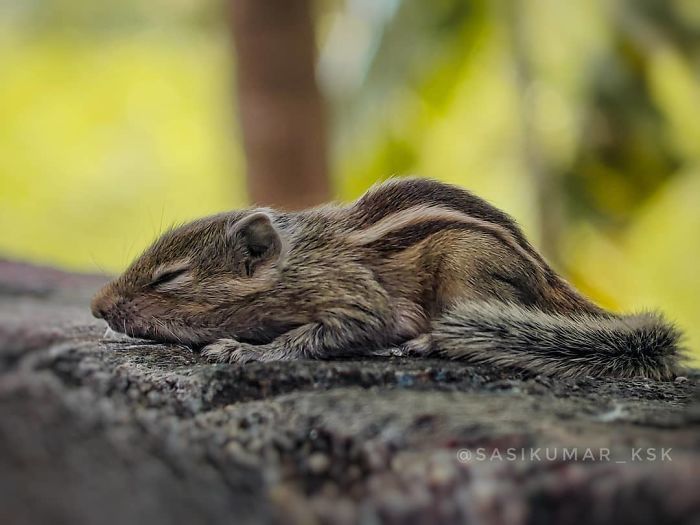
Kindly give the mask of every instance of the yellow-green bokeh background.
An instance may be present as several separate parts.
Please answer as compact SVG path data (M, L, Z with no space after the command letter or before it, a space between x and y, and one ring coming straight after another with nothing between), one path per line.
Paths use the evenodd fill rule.
M110 8L80 0L43 1L42 16L20 3L7 2L0 12L0 256L84 271L118 272L167 225L225 209L246 205L243 156L236 119L231 44L214 1L132 2ZM416 1L386 1L378 12L350 7L351 2L331 2L317 13L320 53L319 76L332 112L332 171L338 199L353 199L378 178L404 173L419 174L463 185L513 214L537 245L540 228L534 192L522 151L523 126L520 116L524 104L532 114L531 132L549 164L559 167L576 166L592 58L612 53L620 24L614 2L588 0L524 2L532 79L525 92L514 79L512 49L506 18L508 2L473 2L471 17L456 30L436 25L435 35L400 25ZM663 36L651 39L643 49L643 77L659 120L659 135L679 160L650 194L633 206L616 176L597 175L599 199L624 221L613 228L585 216L566 222L560 249L561 264L570 279L601 303L616 310L660 309L685 329L696 364L700 363L700 280L697 259L700 252L700 60ZM694 1L670 1L691 29L700 27L700 5ZM419 37L427 46L416 67L399 63L402 55ZM391 74L394 62L405 76ZM399 52L384 42L401 42Z

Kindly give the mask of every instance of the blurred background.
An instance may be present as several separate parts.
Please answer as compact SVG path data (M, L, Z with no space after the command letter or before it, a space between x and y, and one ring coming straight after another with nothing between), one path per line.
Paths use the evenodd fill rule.
M617 310L660 308L687 331L696 364L700 364L700 164L700 1L691 0L245 0L123 0L114 3L85 0L0 0L0 256L74 270L117 273L167 225L255 202L293 209L331 199L352 200L377 181L392 175L415 174L463 185L512 214L556 268L602 305Z

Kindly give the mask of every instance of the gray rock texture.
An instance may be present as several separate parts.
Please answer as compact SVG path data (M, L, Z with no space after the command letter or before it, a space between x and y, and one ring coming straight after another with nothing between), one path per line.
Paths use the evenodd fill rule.
M395 358L250 364L242 366L208 364L188 348L125 339L104 340L105 324L89 316L88 298L105 279L0 261L0 524L235 523L473 523L496 524L557 523L700 523L700 373L692 370L674 382L586 379L568 382L446 361Z

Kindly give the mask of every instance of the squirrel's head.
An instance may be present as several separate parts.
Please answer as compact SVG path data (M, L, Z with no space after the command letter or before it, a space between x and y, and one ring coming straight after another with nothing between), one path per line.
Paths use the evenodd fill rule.
M125 272L98 292L92 301L91 307L93 315L106 321L113 330L137 337L196 345L206 344L218 338L240 336L247 330L244 312L259 296L272 288L279 275L280 261L285 251L283 239L270 213L264 209L227 213L195 221L165 233L137 259L131 265Z

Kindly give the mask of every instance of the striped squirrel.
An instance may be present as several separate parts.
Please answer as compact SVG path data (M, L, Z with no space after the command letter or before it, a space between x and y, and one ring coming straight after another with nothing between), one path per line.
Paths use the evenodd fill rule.
M618 315L599 308L556 274L526 239L516 223L506 214L461 188L426 179L398 178L379 184L348 206L328 205L300 212L285 213L259 208L228 212L197 220L166 232L119 277L104 287L91 302L94 316L105 319L112 329L137 337L203 347L203 355L214 362L242 362L371 355L389 347L407 355L435 355L472 362L520 368L536 373L565 377L590 376L673 378L681 355L679 331L656 314Z

